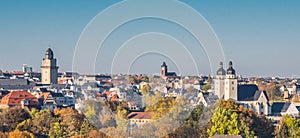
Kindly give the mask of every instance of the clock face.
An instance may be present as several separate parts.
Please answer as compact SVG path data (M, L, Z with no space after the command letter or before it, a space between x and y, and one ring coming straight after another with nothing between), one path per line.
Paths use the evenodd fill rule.
M162 70L165 70L165 68L162 68Z

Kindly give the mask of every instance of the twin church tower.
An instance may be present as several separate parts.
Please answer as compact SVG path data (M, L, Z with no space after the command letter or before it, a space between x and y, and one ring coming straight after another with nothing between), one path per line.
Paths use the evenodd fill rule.
M45 56L42 61L41 71L42 77L41 83L44 84L57 84L58 82L58 68L56 60L54 57L53 51L49 48L48 49L46 52Z
M215 88L215 94L221 99L230 100L228 99L237 100L238 98L238 94L237 96L238 90L238 84L236 75L235 70L234 70L232 61L229 62L229 67L226 72L223 67L223 62L220 63L220 67L217 71L217 74L215 80L214 78Z

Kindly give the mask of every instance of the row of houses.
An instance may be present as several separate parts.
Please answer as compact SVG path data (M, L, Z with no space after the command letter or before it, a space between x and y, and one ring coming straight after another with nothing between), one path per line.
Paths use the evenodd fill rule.
M44 92L37 92L33 93L26 91L13 91L2 97L0 104L0 108L9 108L17 106L40 109L48 109L53 110L56 108L67 108L69 107L74 108L75 103L75 99L73 97L67 96L59 92L54 92L50 91Z

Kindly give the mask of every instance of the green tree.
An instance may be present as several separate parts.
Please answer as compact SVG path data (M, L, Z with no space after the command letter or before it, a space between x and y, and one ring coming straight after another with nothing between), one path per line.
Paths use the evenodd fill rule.
M257 116L257 114L251 109L245 108L242 106L238 104L233 101L229 100L225 101L221 101L221 102L219 106L221 108L229 109L232 111L236 112L238 115L239 120L243 120L244 121L246 126L250 129L250 133L252 130L256 136L260 137L269 138L273 137L274 127L272 121L263 116ZM242 131L242 135L244 135L243 133Z
M213 116L212 121L213 125L211 129L208 129L209 136L213 136L217 134L238 135L239 133L240 135L239 125L238 127L239 122L238 119L238 115L234 112L229 109L219 108L218 108L216 113Z
M276 134L278 137L287 138L293 138L300 137L300 120L299 120L288 115L284 115L282 121L281 119L280 125L276 132Z
M244 137L254 137L255 134L260 137L263 135L257 130L255 130L255 127L261 124L257 122L263 122L267 124L267 125L272 124L261 118L259 118L250 110L242 107L230 100L226 101L221 101L220 105L217 109L213 116L212 121L213 126L209 129L208 130L209 135L212 136L216 134L240 135ZM267 130L265 133L270 135L266 137L273 136ZM270 127L266 126L267 129L274 130ZM264 124L263 127L265 126Z

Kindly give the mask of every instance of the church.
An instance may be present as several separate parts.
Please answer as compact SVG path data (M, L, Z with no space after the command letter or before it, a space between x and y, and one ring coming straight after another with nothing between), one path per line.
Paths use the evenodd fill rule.
M271 114L271 108L269 102L269 100L265 91L259 91L257 85L253 84L238 84L238 80L237 78L235 69L233 68L233 64L231 60L229 63L229 67L226 72L223 67L223 63L221 61L219 69L217 70L217 74L214 80L215 95L217 95L219 99L230 100L232 100L242 105L246 108L250 108L252 109L259 114L262 114L267 115Z
M168 72L168 67L166 63L167 62L163 62L163 64L161 66L161 74L162 78L173 78L171 77L175 78L178 77L176 73L177 72Z
M168 67L166 63L167 62L163 62L163 64L161 66L161 78L163 78L167 83L167 90L170 91L177 89L181 89L182 87L182 81L181 77L176 74L176 72L170 72L168 71ZM178 91L177 93L179 93Z

